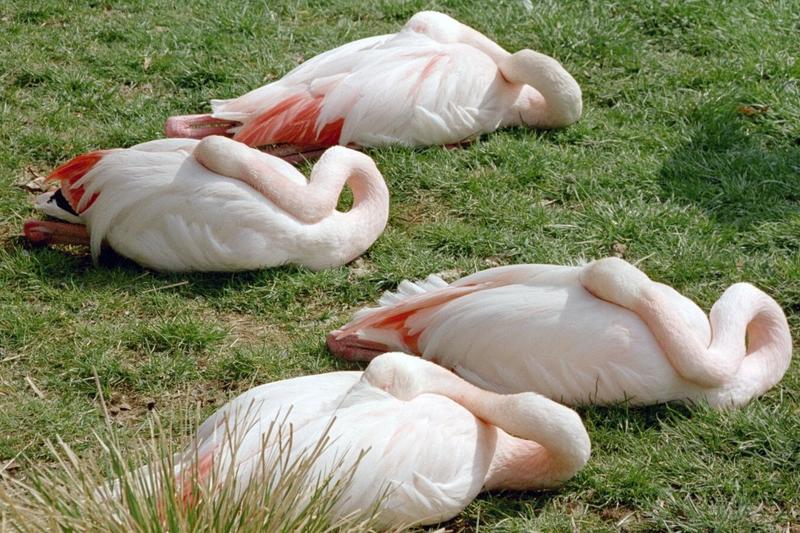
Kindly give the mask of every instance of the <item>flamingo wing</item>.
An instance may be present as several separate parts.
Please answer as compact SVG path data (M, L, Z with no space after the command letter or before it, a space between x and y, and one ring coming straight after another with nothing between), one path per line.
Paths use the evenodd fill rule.
M458 404L442 396L423 394L409 401L402 401L360 379L362 372L336 372L266 384L250 390L227 404L204 422L197 432L194 444L184 454L182 466L196 465L200 476L206 476L214 465L223 471L234 466L242 489L258 474L262 458L278 470L303 454L317 448L321 438L326 435L329 440L314 463L308 479L324 479L331 475L334 482L354 472L334 512L342 516L367 509L382 498L380 520L387 525L401 523L431 523L452 517L463 509L480 491L493 456L496 437L494 428L483 423ZM278 462L276 455L281 448L290 456ZM291 432L291 448L284 448Z
M401 344L392 348L405 349L419 354L418 339L425 329L427 318L448 304L468 295L503 286L529 284L555 270L563 270L564 267L549 265L513 265L488 269L463 278L449 285L436 276L431 276L423 282L402 281L396 293L385 292L380 301L381 306L376 308L366 308L358 312L353 320L335 333L336 337L343 338L349 335L360 335L365 332L369 331L366 337L378 335L383 338L379 332L390 332L394 338L399 334Z
M249 390L227 403L206 420L198 429L193 444L183 453L183 462L187 465L195 462L199 465L216 464L218 468L229 468L235 460L238 478L247 483L262 456L262 452L273 446L282 439L288 439L307 425L319 419L329 422L342 399L359 379L362 372L346 371L300 377L262 385ZM319 437L325 432L323 427L319 432ZM264 441L267 435L271 435L269 441Z
M233 129L235 139L252 146L283 143L302 145L326 145L355 143L364 146L397 143L414 146L457 142L472 135L496 128L500 122L505 104L494 99L493 89L503 83L494 62L480 50L462 43L441 44L425 35L413 32L402 32L393 36L381 36L352 43L318 56L297 68L282 79L234 100L214 104L214 118L241 121L243 126Z
M338 83L326 94L320 115L321 123L329 123L336 117L345 117L340 137L340 144L352 143L369 146L394 143L410 146L455 143L476 134L496 128L502 117L502 103L495 100L496 89L502 82L493 61L479 50L461 43L441 44L417 33L402 33L383 47L364 54L366 58L359 68Z
M243 270L288 262L293 248L293 238L281 229L296 227L296 221L238 178L221 176L200 164L191 154L199 141L180 139L165 139L123 149L82 156L64 165L53 174L60 179L81 219L89 228L91 251L96 260L104 239L119 253L147 267L171 271L198 270ZM280 159L256 153L271 170L295 182L305 184L306 180L298 171ZM224 216L229 210L237 216Z
M331 443L314 466L315 474L328 475L341 463L346 469L363 453L342 499L337 505L336 514L344 515L368 508L382 497L379 521L385 525L434 523L451 518L464 509L480 492L493 455L496 436L494 428L485 424L460 405L443 396L423 394L409 401L402 401L369 385L367 391L355 389L349 393L360 396L359 401L335 411L336 419L329 432ZM314 447L330 420L319 418L294 433L294 443L298 450Z
M235 139L252 146L285 143L304 145L337 145L342 120L337 118L330 124L318 124L318 117L325 86L329 87L353 70L361 59L360 51L374 49L393 35L381 35L358 40L341 46L318 55L298 66L279 80L254 90L238 98L227 100L212 100L212 116L217 119L243 122L241 127L231 128Z
M591 296L580 284L577 277L581 267L563 267L548 265L516 265L492 269L477 273L442 287L443 282L402 283L398 294L384 294L381 307L361 311L352 322L332 335L345 350L352 347L370 347L373 343L382 344L385 352L395 349L417 354L453 370L467 380L484 388L501 392L519 392L532 389L554 398L584 398L591 392L599 372L592 356L607 350L628 353L628 343L646 343L649 333L641 327L631 329L630 324L639 324L634 315ZM604 379L616 379L609 374L600 376ZM337 343L328 341L335 351Z
M299 65L280 79L249 92L237 98L224 100L211 100L214 118L242 121L251 118L284 99L297 87L310 85L314 80L350 72L360 60L359 52L377 47L393 36L389 34L366 38L351 42L320 54Z

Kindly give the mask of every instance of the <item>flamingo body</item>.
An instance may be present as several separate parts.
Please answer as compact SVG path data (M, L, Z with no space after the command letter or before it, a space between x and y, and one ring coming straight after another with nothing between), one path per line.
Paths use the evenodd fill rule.
M671 400L685 385L665 357L652 357L661 350L651 332L633 312L593 296L584 289L579 280L580 267L567 267L556 270L546 270L537 275L535 284L502 286L467 295L448 304L446 312L431 318L419 340L421 354L438 354L437 362L460 373L468 373L475 379L481 378L488 389L506 392L535 391L568 404L609 403L624 398L648 398L658 402ZM665 292L686 314L690 326L706 342L711 338L707 318L698 306L669 287L662 286ZM526 352L535 352L535 357L511 357Z
M456 403L442 396L425 394L406 402L361 380L362 372L338 372L261 385L224 408L226 413L256 410L258 419L241 438L238 456L252 459L236 465L241 480L246 483L258 466L263 436L272 421L283 417L291 405L286 424L292 424L293 453L298 454L314 448L335 415L336 421L327 433L334 443L326 449L315 465L312 480L317 474L328 475L344 454L343 469L351 468L360 452L369 450L359 463L356 473L336 511L343 516L351 512L368 509L383 490L387 491L382 520L387 523L436 522L450 518L462 510L480 491L491 461L495 439L494 431ZM209 439L222 439L225 425L220 423L224 416L217 415L198 432L212 428L215 433Z
M620 289L609 289L611 296L599 297L589 290L593 266L565 267L546 265L521 265L491 269L469 276L449 285L434 277L421 284L403 283L399 294L383 296L381 308L363 310L352 322L329 336L329 344L334 352L349 358L366 358L384 348L412 352L451 369L469 381L487 389L505 393L533 391L570 405L593 403L607 404L627 400L637 405L677 400L705 400L714 406L740 405L777 383L788 366L791 355L791 340L784 314L773 300L753 286L739 283L728 290L712 312L712 319L724 329L728 323L742 324L727 329L724 346L717 346L721 366L728 365L725 376L703 378L693 376L678 355L672 356L666 334L691 340L703 349L713 345L713 329L707 316L696 304L668 286L652 281L623 261L612 263L628 275L632 269L646 280L642 282L658 301L659 310L670 310L669 321L644 318L633 303L613 301ZM745 329L760 336L751 349L763 348L759 356L745 357ZM749 309L756 305L769 309L748 325ZM702 359L703 353L692 357Z
M344 264L361 254L381 234L388 212L388 194L377 170L367 156L342 148L320 161L316 173L324 176L327 168L336 167L336 172L346 172L353 156L361 164L371 168L378 196L369 201L370 208L342 213L334 209L339 190L331 190L329 210L311 224L283 208L254 187L282 182L288 188L284 195L312 190L304 176L283 160L257 152L231 140L210 138L203 141L176 139L154 141L128 149L111 150L80 156L54 173L62 182L62 190L80 219L89 229L93 254L97 256L103 239L119 253L149 268L167 271L229 271L254 269L293 263L317 269ZM235 164L249 157L258 165L258 176L237 176L234 168L226 176L209 168L215 161L200 161L198 146L215 148L230 160L220 166ZM50 194L38 201L45 211L54 214ZM206 160L217 156L206 148ZM248 150L237 159L236 148ZM81 172L71 178L63 175L76 172L76 167ZM79 162L90 160L89 168Z
M280 474L281 464L290 464L302 454L314 449L325 435L330 440L314 464L308 480L348 475L355 464L354 474L332 512L334 517L367 510L379 502L379 520L382 526L436 523L456 516L485 488L540 488L556 486L576 473L589 457L589 439L578 415L569 409L535 394L502 397L477 389L437 365L402 354L386 354L375 359L364 372L338 372L297 378L258 386L228 403L203 423L183 458L175 461L178 473L193 464L200 465L199 480L208 479L212 463L221 477L234 468L239 494L254 480L264 462ZM503 470L516 460L527 464L526 472L514 471L514 480ZM276 458L281 441L288 439L290 431L292 444L288 457ZM543 443L513 437L499 425L530 440L538 433Z
M211 116L174 117L167 122L166 133L171 136L203 136L210 132L231 134L235 139L252 146L283 144L318 147L336 144L364 146L395 144L414 146L457 143L504 126L526 124L538 127L560 127L574 122L581 114L581 91L574 79L552 58L525 50L534 60L523 73L512 55L482 34L441 13L423 12L414 15L399 33L362 39L323 53L300 65L279 80L232 100L213 100ZM221 121L229 124L224 128L208 126ZM190 125L206 126L192 131Z

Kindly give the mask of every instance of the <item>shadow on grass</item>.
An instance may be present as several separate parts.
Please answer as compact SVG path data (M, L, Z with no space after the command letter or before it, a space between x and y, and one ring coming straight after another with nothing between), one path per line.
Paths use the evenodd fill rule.
M323 319L335 310L353 302L374 299L374 290L382 276L378 271L354 277L350 265L318 271L296 266L283 266L250 271L213 273L195 272L171 273L149 270L117 254L112 249L104 249L98 265L93 265L88 250L78 247L29 247L19 238L4 241L3 254L8 260L3 272L7 283L18 284L28 290L35 287L55 289L67 299L90 300L111 291L115 294L135 297L148 294L168 294L172 297L187 300L203 299L219 310L265 314L282 321L297 322L297 312L306 320L312 317L316 320Z
M43 281L49 279L55 281L61 280L80 281L96 285L105 283L112 284L119 284L119 277L134 279L149 277L151 285L153 279L158 280L165 285L175 281L189 280L192 287L196 283L201 286L204 294L211 295L223 292L232 285L246 285L265 272L295 272L303 269L291 266L251 271L227 273L179 272L161 272L148 269L104 246L98 264L93 264L88 248L77 246L46 246L32 245L24 236L13 236L3 240L2 247L8 255L26 255L37 265L37 274Z
M747 107L728 99L700 109L694 115L695 126L690 140L675 150L660 169L660 180L664 195L680 202L698 206L715 221L733 231L746 231L762 222L779 221L792 214L797 214L800 197L800 147L789 138L785 143L775 141L781 137L776 131L779 119L770 117L770 110Z
M609 406L599 406L595 405L583 407L576 409L584 420L588 428L608 428L625 424L627 431L640 432L661 428L664 424L671 424L691 418L699 406L695 406L690 403L673 402L644 406L637 406L624 402Z

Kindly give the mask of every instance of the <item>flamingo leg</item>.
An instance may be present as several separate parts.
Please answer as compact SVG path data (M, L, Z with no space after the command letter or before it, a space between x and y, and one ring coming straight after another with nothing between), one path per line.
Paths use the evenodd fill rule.
M284 144L261 148L265 153L280 158L293 165L297 165L307 161L311 162L315 161L321 157L323 153L331 147L326 145L306 145ZM346 147L352 150L362 151L363 147L353 144L348 144Z
M265 148L264 151L270 155L280 158L293 165L297 165L307 161L315 161L327 150L328 146L316 145L311 145L307 146L290 144L283 144Z
M452 143L443 145L443 148L449 151L449 150L462 149L467 147L473 144L478 137L479 136L471 136L455 143Z
M327 347L335 356L348 361L369 361L381 354L391 351L388 345L377 342L358 338L356 334L347 335L341 338L337 338L340 333L339 329L328 334L326 341Z
M165 133L167 137L191 138L200 139L212 135L216 135L233 136L227 130L240 124L239 122L215 118L208 114L199 114L197 115L184 115L169 117L165 124Z
M91 240L85 225L60 222L33 220L29 220L24 225L24 235L30 242L37 245L58 244L89 245Z

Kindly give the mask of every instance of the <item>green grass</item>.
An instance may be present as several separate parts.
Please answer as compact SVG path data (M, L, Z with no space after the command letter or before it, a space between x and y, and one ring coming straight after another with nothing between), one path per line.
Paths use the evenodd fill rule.
M167 422L184 420L188 404L208 414L237 392L266 381L347 367L326 353L323 335L401 280L443 271L455 276L494 265L522 262L566 263L618 253L708 309L729 283L747 280L770 292L786 310L795 339L800 335L800 65L796 43L800 28L797 1L536 2L530 15L519 2L373 1L368 6L343 0L245 3L233 0L198 1L186 6L164 1L5 1L0 9L0 237L0 462L17 457L15 475L53 460L44 442L59 435L80 455L98 448L91 432L104 423L93 375L111 404L122 445L135 443L155 408ZM232 275L164 275L146 271L111 256L95 269L84 250L27 250L17 237L24 219L33 215L29 195L15 186L85 150L129 145L159 137L166 115L203 111L209 98L235 96L281 75L299 61L356 38L394 30L423 7L443 10L484 32L512 51L526 46L556 56L584 87L585 115L579 124L559 131L508 130L492 134L459 151L390 149L369 151L388 181L393 200L389 228L357 265L316 273L293 267ZM585 529L774 531L800 522L800 366L795 360L780 386L738 412L717 413L700 407L592 408L582 410L593 441L593 456L587 468L558 492L492 494L481 497L448 527L469 530ZM767 112L743 113L741 106L768 106ZM43 392L41 399L27 383L26 376Z

